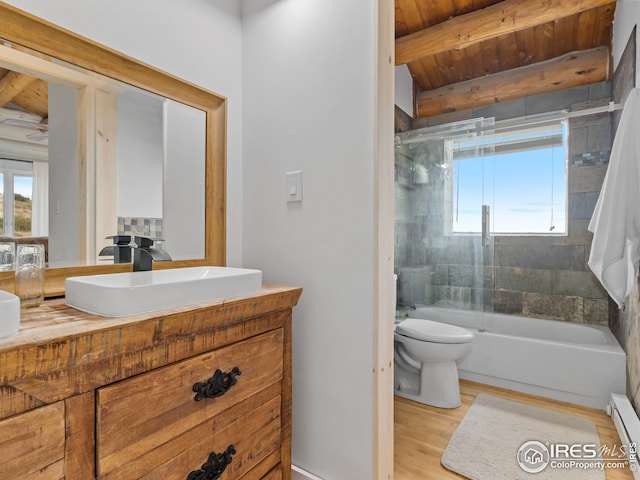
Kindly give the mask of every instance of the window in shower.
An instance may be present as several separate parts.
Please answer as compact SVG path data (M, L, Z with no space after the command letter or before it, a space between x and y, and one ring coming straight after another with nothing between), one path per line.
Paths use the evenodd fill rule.
M489 226L491 234L566 234L567 186L567 134L566 121L556 121L541 125L513 127L450 138L445 141L445 156L451 172L447 189L451 211L446 214L450 233L478 233L482 232L481 217L482 205L489 205L491 211Z

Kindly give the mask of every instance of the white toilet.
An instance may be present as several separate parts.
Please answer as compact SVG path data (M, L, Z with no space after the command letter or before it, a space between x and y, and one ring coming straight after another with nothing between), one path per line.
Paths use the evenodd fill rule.
M458 374L456 362L462 359L471 352L474 333L464 328L433 321L421 319L407 318L396 323L394 330L394 339L395 359L394 374L395 394L407 398L429 405L444 408L455 408L461 405Z

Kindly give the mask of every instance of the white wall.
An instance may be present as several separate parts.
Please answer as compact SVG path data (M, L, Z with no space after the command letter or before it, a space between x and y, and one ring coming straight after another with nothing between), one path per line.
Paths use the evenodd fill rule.
M65 0L63 9L60 2L34 2L30 0L9 0L8 3L114 49L224 96L228 98L227 179L227 264L242 265L242 77L241 67L242 47L240 4L239 0L192 0L185 2L170 0L113 0L106 2L88 2L84 0Z
M77 261L79 246L78 233L79 229L78 220L79 196L77 180L78 176L78 163L76 147L78 141L77 130L77 110L76 106L78 101L76 90L51 82L49 86L49 117L50 121L49 138L49 254L48 258L50 265L55 266L63 265ZM66 121L56 121L62 117Z
M374 112L377 27L377 3L358 0L252 0L243 2L244 158L245 162L244 207L244 264L263 269L266 281L301 286L305 289L294 312L293 345L293 463L326 480L372 480L373 476L373 426L374 262ZM301 169L303 177L303 202L286 204L285 172Z
M400 65L395 68L395 104L411 117L413 117L413 80L410 71L406 65Z
M174 260L197 258L203 258L205 254L205 201L205 166L202 160L205 156L205 139L206 116L203 112L173 101L166 101L165 106L165 118L166 126L163 207L163 236L166 240L164 247Z
M635 25L640 22L640 1L636 0L618 0L616 7L613 35L613 49L614 71L617 67ZM640 85L640 68L636 68L636 86ZM640 32L637 32L636 42L640 40ZM637 55L640 55L640 48L636 45Z
M161 98L144 95L136 91L122 93L117 99L117 133L116 137L117 153L117 197L117 216L122 217L133 217L162 218L163 178L163 106ZM116 224L112 231L116 234Z

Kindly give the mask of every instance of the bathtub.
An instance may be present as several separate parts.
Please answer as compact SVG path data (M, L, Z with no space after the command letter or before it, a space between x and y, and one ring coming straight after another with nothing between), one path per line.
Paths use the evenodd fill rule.
M501 314L458 310L436 307L420 307L408 313L411 317L432 320L462 326L473 331L475 335L472 353L457 365L460 378L599 409L606 409L611 393L626 394L626 355L608 327L578 324L566 322Z

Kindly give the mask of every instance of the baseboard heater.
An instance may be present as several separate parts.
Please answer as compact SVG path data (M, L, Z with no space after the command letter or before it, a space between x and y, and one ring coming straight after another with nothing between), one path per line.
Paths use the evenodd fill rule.
M640 445L640 420L627 397L619 394L612 394L610 404L608 405L607 412L611 417L620 437L622 444L629 446L634 445L636 452L632 457L627 456L629 463L629 467L633 474L635 480L640 480L640 464L638 461L638 454L637 449Z

